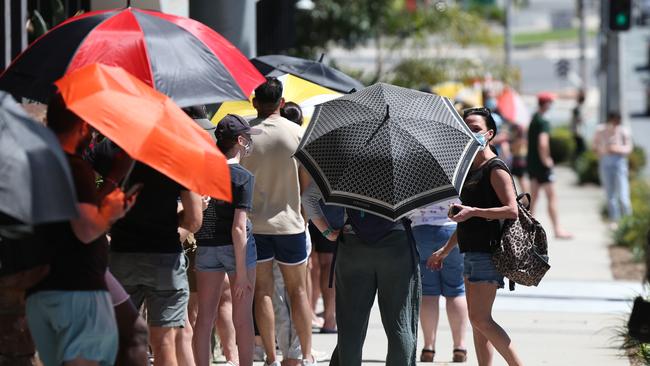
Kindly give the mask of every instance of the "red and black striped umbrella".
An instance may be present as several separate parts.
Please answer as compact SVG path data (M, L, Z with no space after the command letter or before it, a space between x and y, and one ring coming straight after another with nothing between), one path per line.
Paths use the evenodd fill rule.
M121 67L174 100L180 107L213 103L229 100L246 100L253 90L265 79L240 51L219 34L203 24L188 18L128 7L124 9L91 12L69 19L42 36L16 58L0 77L0 88L13 94L47 103L48 97L54 88L54 82L66 74L88 64L97 63Z

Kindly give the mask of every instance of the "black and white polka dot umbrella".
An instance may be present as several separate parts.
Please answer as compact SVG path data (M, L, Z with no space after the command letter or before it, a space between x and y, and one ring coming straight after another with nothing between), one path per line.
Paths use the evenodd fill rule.
M400 218L416 208L459 195L466 175L480 145L448 99L432 94L380 83L357 92L319 105L316 109L295 156L309 172L319 187L326 203L356 208L393 220Z

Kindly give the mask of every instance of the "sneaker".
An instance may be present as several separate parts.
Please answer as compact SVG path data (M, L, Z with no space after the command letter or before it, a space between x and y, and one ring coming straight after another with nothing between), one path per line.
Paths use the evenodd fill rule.
M258 345L255 345L253 359L254 357L254 361L259 361L257 362L265 361L266 355L265 356L265 351L263 347Z
M281 363L280 362L276 360L277 361L273 361L275 362L269 364L269 362L268 364L266 360L264 363L264 365L269 366L281 366Z
M312 355L316 361L324 361L328 359L328 358L331 354L324 352L312 349Z
M313 361L311 361L304 359L302 361L302 366L317 366L317 362L315 357L312 354L312 357Z

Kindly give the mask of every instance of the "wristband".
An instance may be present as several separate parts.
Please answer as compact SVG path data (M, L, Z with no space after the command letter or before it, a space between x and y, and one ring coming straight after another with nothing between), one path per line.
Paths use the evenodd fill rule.
M322 234L326 239L333 231L333 229L329 227L324 231L323 230Z

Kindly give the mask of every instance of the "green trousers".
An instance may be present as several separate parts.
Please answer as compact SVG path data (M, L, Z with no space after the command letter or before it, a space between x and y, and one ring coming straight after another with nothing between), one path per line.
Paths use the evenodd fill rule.
M377 243L365 243L355 235L343 235L338 245L335 274L336 282L336 301L338 336L338 343L331 358L330 366L357 366L362 364L362 349L366 336L370 313L376 296L377 297L383 325L388 341L386 366L415 366L421 287L417 254L412 250L405 231L393 231Z

